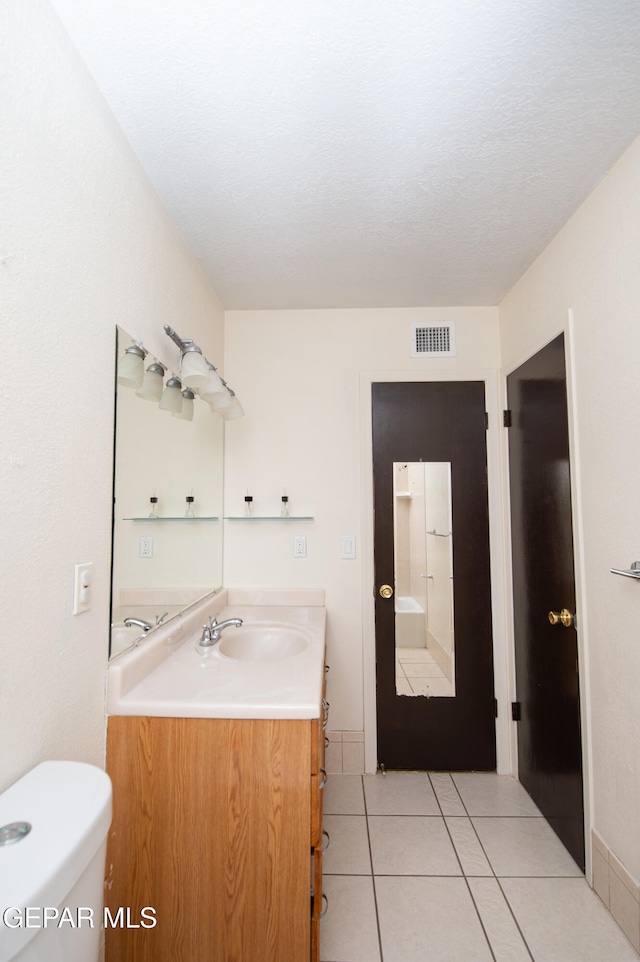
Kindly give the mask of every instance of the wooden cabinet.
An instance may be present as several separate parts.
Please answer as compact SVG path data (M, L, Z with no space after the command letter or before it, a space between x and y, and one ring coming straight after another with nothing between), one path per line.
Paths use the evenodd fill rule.
M107 853L106 903L113 916L120 906L128 907L132 926L139 922L142 908L152 907L158 923L152 928L116 927L106 931L106 962L306 962L319 959L319 921L322 903L322 793L325 734L321 720L257 720L112 716L108 719L107 770L113 782L113 817Z

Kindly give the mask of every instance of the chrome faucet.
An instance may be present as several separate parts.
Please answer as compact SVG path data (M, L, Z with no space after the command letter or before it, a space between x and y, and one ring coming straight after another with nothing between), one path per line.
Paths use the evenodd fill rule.
M137 626L143 629L144 632L148 632L151 628L155 627L153 624L147 621L133 617L129 617L124 619L124 625L128 627L131 626Z
M230 626L240 627L243 623L242 619L238 618L230 618L219 623L215 618L210 618L210 624L203 626L202 636L199 642L200 647L211 647L218 641L223 630Z

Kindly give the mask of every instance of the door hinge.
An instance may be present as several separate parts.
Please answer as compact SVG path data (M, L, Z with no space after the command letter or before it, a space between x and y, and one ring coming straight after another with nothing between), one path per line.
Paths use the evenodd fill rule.
M485 412L485 429L488 429L489 427L489 417L488 412Z
M521 703L517 701L516 702L512 702L511 707L512 721L521 721Z
M495 716L497 719L498 715L498 701L496 697L494 700L494 708Z
M512 426L512 413L510 409L505 409L503 412L503 426L508 428Z

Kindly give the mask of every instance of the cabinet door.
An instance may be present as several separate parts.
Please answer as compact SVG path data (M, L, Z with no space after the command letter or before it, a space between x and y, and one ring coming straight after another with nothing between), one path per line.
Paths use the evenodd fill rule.
M130 906L132 919L147 905L156 908L157 926L153 929L110 929L106 931L107 962L299 962L309 957L311 930L309 906L309 836L311 728L308 720L252 720L110 717L108 731L107 769L113 781L114 813L109 837L107 901L113 915L120 906Z

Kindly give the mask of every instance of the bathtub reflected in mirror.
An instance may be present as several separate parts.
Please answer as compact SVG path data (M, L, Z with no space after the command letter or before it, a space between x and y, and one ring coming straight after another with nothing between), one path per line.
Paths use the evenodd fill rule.
M453 599L453 564L451 486L451 462L397 462L393 464L394 480L394 524L396 691L398 695L437 697L451 697L455 695L455 661Z

